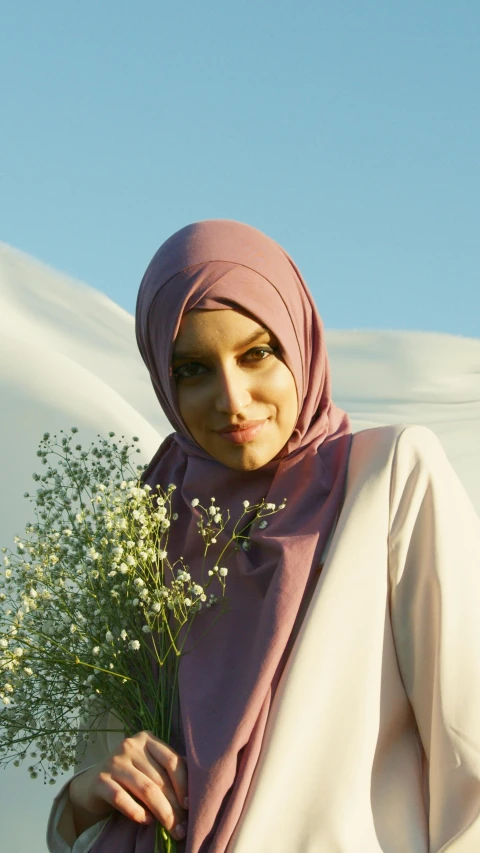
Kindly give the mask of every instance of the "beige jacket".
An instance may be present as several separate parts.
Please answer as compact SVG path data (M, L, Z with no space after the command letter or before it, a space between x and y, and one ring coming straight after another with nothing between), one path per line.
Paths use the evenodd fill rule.
M480 850L480 522L433 432L423 427L383 427L356 434L352 445L345 501L323 569L287 663L272 706L262 749L242 815L227 853L428 853L474 853ZM69 799L65 789L53 807L47 840L52 853L71 851L54 828ZM83 834L74 845L74 853L87 853L102 824ZM91 764L99 760L112 745L100 740L85 760Z

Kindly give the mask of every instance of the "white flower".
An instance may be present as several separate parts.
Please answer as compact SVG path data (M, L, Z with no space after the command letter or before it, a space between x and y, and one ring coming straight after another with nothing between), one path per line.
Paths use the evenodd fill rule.
M99 646L95 646L92 648L92 652L94 655L98 655L100 651L100 647Z
M193 593L196 595L201 595L203 592L203 587L197 584L194 584L192 588Z
M167 551L163 550L162 549L159 553L159 559L163 560L167 558Z
M287 504L283 503L281 504L280 504L278 508L280 509L280 510L285 508Z
M188 598L185 598L184 601L184 603L186 607L190 607L192 605L192 601Z
M83 512L76 514L76 521L79 523L83 522L85 517Z
M23 656L24 652L24 650L20 647L16 647L13 652L13 654L15 657L19 657Z
M109 631L107 631L105 635L105 638L107 642L109 642L113 641L113 634Z
M147 625L143 625L142 628L142 632L146 633L146 634L151 632L151 630L149 626Z
M208 570L208 576L213 576L214 572L212 570Z
M31 676L33 675L33 670L29 667L24 667L24 673L25 671L26 675Z
M140 591L139 596L142 600L147 599L149 594L147 588L144 588Z
M267 521L263 519L264 520L260 521L259 525L258 525L260 529L264 529L267 527L268 523Z
M5 638L1 638L0 641L0 647L3 648L8 648L8 640Z
M128 573L128 567L126 563L124 562L122 562L119 567L119 569L118 569L121 574L125 574Z
M199 500L198 498L194 498L191 502L191 506L194 507L198 506L199 502Z
M133 650L136 650L140 649L140 642L137 640L133 640L129 642L128 647Z
M8 693L12 693L14 692L14 688L13 687L10 683L6 683L4 686L4 690Z
M8 556L4 556L3 561L5 566L9 566L10 564L10 560Z
M221 520L221 515L222 514L218 513L214 516L214 521L216 524L220 524L222 519Z
M127 638L127 633L125 629L123 629L120 633L120 637L124 640L128 639Z
M73 531L69 528L65 528L63 531L63 535L67 537L69 537L73 535Z
M161 610L161 604L158 602L154 602L152 606L152 610L156 613L159 613Z
M216 514L216 510L215 506L211 505L208 509L208 513L212 516L213 516Z
M216 538L212 538L211 540L211 544L215 544L217 543L217 539Z
M12 570L10 569L6 569L5 572L5 576L6 578L10 578L12 574Z
M127 565L131 566L135 565L135 560L133 556L132 555L128 555L126 559L126 561Z
M223 577L225 577L228 573L228 569L224 567L223 567L219 569L219 574Z
M138 577L134 579L134 585L138 587L142 587L146 584L145 583L142 578Z
M247 509L250 504L251 503L247 500L244 500L243 503L244 508Z
M115 569L112 569L108 574L109 577L115 577L117 573Z
M173 522L174 521L178 520L178 513L173 513L172 518Z
M274 503L267 503L266 505L266 509L269 510L275 510L276 506L276 504Z
M71 634L75 633L78 629L76 625L73 622L70 626L70 630L69 628Z
M121 557L123 554L123 547L119 546L118 546L113 549L113 555L116 557Z

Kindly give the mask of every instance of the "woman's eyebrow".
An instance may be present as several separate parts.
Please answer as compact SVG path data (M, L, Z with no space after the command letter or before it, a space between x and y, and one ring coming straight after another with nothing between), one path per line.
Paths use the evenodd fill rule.
M270 329L267 327L257 327L257 329L247 338L236 345L236 349L241 349L248 346L250 344L266 333L270 333ZM194 358L201 358L205 356L205 354L197 351L186 351L174 350L172 358L172 362L180 360Z

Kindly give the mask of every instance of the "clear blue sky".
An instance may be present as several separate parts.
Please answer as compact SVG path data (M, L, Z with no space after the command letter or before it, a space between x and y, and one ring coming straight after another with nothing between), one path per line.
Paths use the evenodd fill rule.
M341 328L400 328L444 331L480 338L480 3L476 0L363 0L286 0L155 0L19 0L0 0L0 239L102 290L132 312L138 284L152 253L169 234L191 220L214 217L235 218L257 226L281 242L294 257L308 281L327 326Z

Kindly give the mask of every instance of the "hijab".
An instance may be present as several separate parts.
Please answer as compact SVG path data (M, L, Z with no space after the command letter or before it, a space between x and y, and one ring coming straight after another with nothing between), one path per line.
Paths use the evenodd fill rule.
M211 496L222 510L230 509L232 525L240 517L246 499L252 505L263 499L278 506L287 498L286 507L268 518L267 528L251 527L248 550L237 551L229 558L227 584L228 611L213 620L214 608L201 610L195 618L179 668L179 691L189 788L188 839L176 845L188 853L224 853L241 814L258 759L273 695L284 668L288 644L307 588L314 579L342 503L351 438L349 417L332 403L329 365L322 322L303 278L291 258L276 242L251 226L228 220L207 220L187 225L168 239L155 254L142 279L136 306L136 338L158 399L175 431L163 441L143 477L150 486L175 484L174 509L180 518L170 527L169 558L183 557L195 582L202 583L202 543L198 531L199 513L192 500L209 506ZM171 364L174 343L184 314L192 310L242 310L270 329L280 344L282 356L296 384L299 412L295 427L284 449L267 464L252 472L227 468L196 443L184 423L179 410ZM152 827L137 827L117 814L91 853L113 850L117 853L149 853L153 848ZM214 547L219 555L232 530L227 527Z

